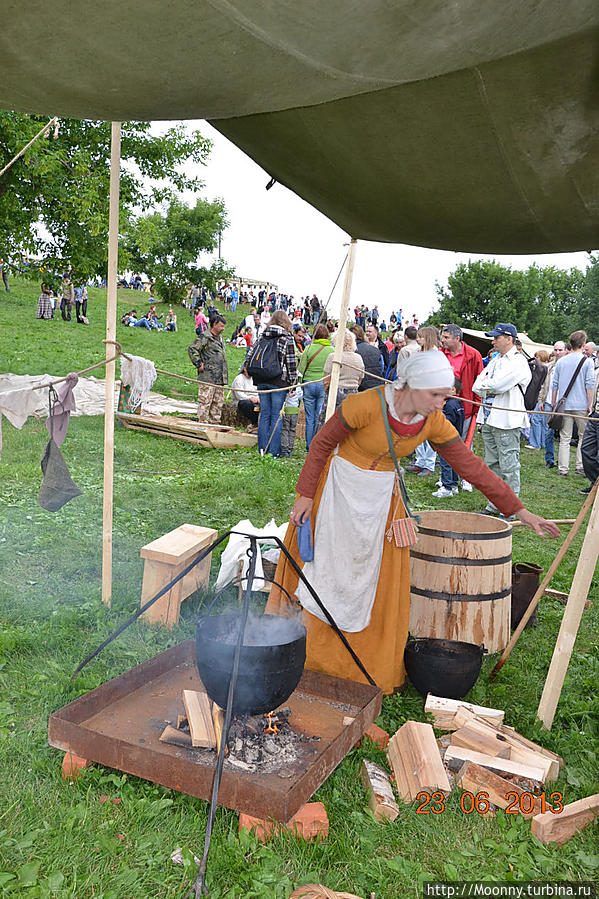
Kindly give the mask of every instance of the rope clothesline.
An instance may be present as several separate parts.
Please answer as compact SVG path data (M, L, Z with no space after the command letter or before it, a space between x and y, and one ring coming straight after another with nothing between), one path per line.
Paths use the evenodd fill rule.
M114 345L116 349L116 354L110 358L97 363L75 373L79 377L116 360L121 356L131 361L132 357L123 350L120 342L106 339L102 343ZM166 370L156 369L157 373L194 384L211 382L200 382L196 379L174 373ZM259 393L290 392L295 390L298 385L294 384L286 387L262 389ZM50 387L65 381L68 376L64 376L43 384L35 385L32 389L36 390ZM590 416L576 414L565 411L558 413L562 416L585 421L591 420ZM335 363L333 359L333 364L338 364L355 371L363 372L363 369L346 362ZM471 399L467 399L457 396L460 401L470 403L475 406L484 407L484 403ZM369 376L385 384L395 382L370 372ZM548 416L552 415L553 411L531 410L526 414L538 414ZM210 384L210 386L226 391L231 390L232 385L222 385ZM501 406L493 405L492 408L502 411L524 411ZM325 378L321 378L302 382L302 386L310 384L323 382Z

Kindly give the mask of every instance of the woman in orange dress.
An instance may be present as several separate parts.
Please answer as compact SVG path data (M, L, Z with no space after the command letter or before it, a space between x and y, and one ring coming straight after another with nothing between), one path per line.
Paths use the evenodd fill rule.
M409 547L396 545L391 522L406 515L395 486L396 476L383 417L383 408L390 428L396 457L407 456L426 439L462 477L482 491L506 517L514 515L541 536L560 534L556 525L526 510L511 489L466 448L441 410L453 384L455 375L442 353L417 353L400 363L397 381L347 398L315 437L298 480L296 497L284 543L340 628L370 676L386 694L402 686L405 678L403 654L408 632L410 600ZM361 682L368 681L285 557L281 555L275 579L303 605L303 620L307 630L307 668ZM297 529L310 515L314 560L303 564L298 551ZM274 585L266 611L285 614L286 597Z

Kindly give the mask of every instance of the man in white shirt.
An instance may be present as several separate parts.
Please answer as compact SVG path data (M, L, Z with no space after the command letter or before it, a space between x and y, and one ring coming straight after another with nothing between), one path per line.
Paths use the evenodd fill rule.
M485 334L493 339L493 348L498 352L476 379L472 388L474 393L480 395L485 404L480 410L478 420L482 425L482 433L485 449L485 461L491 470L500 477L519 495L520 489L520 429L529 425L524 403L524 392L531 379L531 373L526 358L516 348L517 329L510 323L498 323L492 331ZM489 502L482 514L497 515L499 510Z

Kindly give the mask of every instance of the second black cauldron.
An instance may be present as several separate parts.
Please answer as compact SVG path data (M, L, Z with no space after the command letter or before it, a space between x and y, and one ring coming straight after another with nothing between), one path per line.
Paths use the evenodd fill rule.
M429 692L437 696L455 699L462 699L477 681L481 670L483 655L485 651L484 646L460 641L429 638L417 638L409 637L404 653L404 662L409 679L421 695L426 696Z

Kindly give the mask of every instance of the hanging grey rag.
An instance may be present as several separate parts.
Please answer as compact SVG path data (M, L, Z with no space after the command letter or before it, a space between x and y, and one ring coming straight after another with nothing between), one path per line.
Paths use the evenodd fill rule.
M57 511L70 500L82 493L73 481L63 457L52 437L48 442L41 463L41 468L44 475L38 498L39 505L49 511Z

